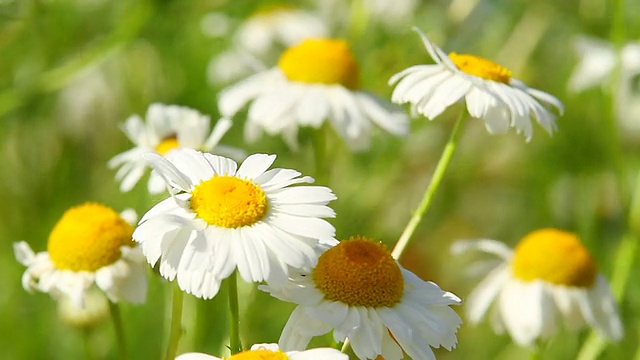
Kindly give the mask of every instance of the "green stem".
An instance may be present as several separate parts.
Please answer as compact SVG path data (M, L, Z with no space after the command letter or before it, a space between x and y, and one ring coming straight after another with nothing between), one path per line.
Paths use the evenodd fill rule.
M342 343L341 351L342 353L346 353L346 352L349 348L350 347L350 343L349 338L346 338L343 344Z
M312 137L312 142L315 167L314 179L319 183L326 184L330 177L330 171L327 165L327 143L329 134L328 133L329 130L326 124L313 132Z
M177 283L174 283L172 290L172 303L171 318L169 340L166 352L165 360L173 360L175 359L180 339L182 335L182 315L184 295Z
M227 280L228 286L230 317L230 350L232 355L233 355L243 351L240 337L240 328L239 305L238 299L237 278L237 272L234 271Z
M126 360L127 358L126 342L120 309L116 303L109 301L109 305L111 318L113 322L118 346L119 358L121 360Z
M425 192L423 198L406 227L397 243L392 251L392 255L395 259L399 259L406 247L410 239L421 220L431 205L433 197L441 182L457 146L458 141L462 132L462 126L468 114L464 110L460 115L455 124L451 134L437 165L430 183Z
M92 334L92 330L89 326L88 328L85 328L81 329L83 338L83 345L85 357L86 360L93 360L94 358L92 350L91 342Z

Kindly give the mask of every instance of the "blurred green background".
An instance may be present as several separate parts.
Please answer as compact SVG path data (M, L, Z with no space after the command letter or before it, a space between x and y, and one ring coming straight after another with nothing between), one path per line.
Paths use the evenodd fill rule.
M130 206L141 215L161 198L148 196L143 180L131 193L121 194L105 161L132 146L118 127L130 114L143 115L152 102L189 106L217 120L217 93L228 84L208 82L206 72L211 58L231 47L234 28L261 6L278 1L152 0L0 0L0 246L0 319L0 359L84 359L90 354L97 359L116 359L114 330L108 321L90 330L79 330L64 323L57 315L55 302L47 295L25 293L19 280L25 268L14 259L12 242L26 240L35 251L44 251L49 232L66 208L90 200L102 202L120 211ZM510 0L437 0L420 2L409 20L388 27L371 15L366 23L349 12L338 14L347 20L330 26L332 36L348 39L361 66L361 87L389 99L388 77L409 66L431 61L411 26L418 26L445 50L480 55L505 65L527 84L557 96L566 106L566 114L558 119L558 132L551 137L536 125L530 144L514 132L497 136L488 135L480 121L467 121L461 144L432 206L401 262L424 279L434 281L465 299L477 279L469 276L466 262L449 255L449 245L457 239L490 238L502 240L511 245L534 228L553 226L579 233L605 275L611 276L620 239L628 227L628 212L639 167L640 133L619 128L612 103L615 92L597 87L576 95L568 92L565 85L577 60L572 45L578 34L622 41L638 41L640 30L640 2L597 0L540 1ZM339 198L330 205L338 212L333 222L341 239L360 233L383 241L392 247L423 194L454 120L444 116L434 122L415 118L409 137L400 140L379 132L369 152L353 154L335 138L330 175L324 184L332 188ZM149 271L150 287L146 306L122 305L131 359L161 359L167 339L169 285ZM227 342L227 303L224 291L213 300L203 301L187 295L184 318L186 331L179 352L198 351L219 355ZM281 303L249 285L241 286L242 332L244 344L276 342L293 305ZM486 323L475 327L464 323L459 332L459 347L451 352L437 350L438 359L527 359L530 351L511 344L507 336L495 336ZM279 138L265 138L252 145L242 141L242 115L221 143L245 148L250 152L278 153L277 167L291 167L316 177L311 144L303 137L301 151L291 152ZM630 359L638 355L640 300L639 268L634 263L620 308L626 332L623 342L606 347L602 359ZM572 359L589 332L561 334L549 342L543 359ZM204 16L212 12L228 16L219 37L207 36L202 29ZM307 2L289 3L313 11L317 4ZM313 342L321 346L325 338Z

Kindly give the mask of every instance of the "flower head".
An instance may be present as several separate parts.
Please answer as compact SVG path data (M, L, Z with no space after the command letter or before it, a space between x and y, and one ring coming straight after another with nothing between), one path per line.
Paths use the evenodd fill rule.
M290 268L309 268L315 260L314 248L319 239L332 238L336 229L322 218L335 216L327 204L336 197L329 188L317 186L290 186L313 182L312 177L301 177L299 171L278 168L267 170L275 160L275 155L254 154L248 157L238 168L236 163L229 159L189 149L181 149L173 152L167 158L154 154L147 155L151 165L165 180L172 189L172 196L162 201L145 214L133 235L134 240L140 243L149 263L153 265L160 261L159 270L161 275L170 280L176 278L181 289L198 297L211 298L218 292L221 281L226 278L236 269L245 281L285 281Z
M499 256L504 261L487 276L470 295L467 306L468 318L473 323L478 323L493 306L491 318L495 331L501 334L506 329L515 342L522 345L532 345L536 340L547 338L555 334L562 322L570 329L578 329L586 325L591 326L603 336L615 341L623 337L623 329L617 312L615 303L605 278L597 272L594 260L575 234L550 228L535 231L524 237L513 251L498 241L492 240L464 241L454 244L454 252L462 252L471 249L477 249Z
M147 166L142 154L150 152L165 155L172 150L179 148L190 148L205 151L219 151L223 153L235 154L241 158L244 154L236 149L218 145L219 141L231 126L231 121L227 119L220 119L209 135L210 118L190 108L173 105L153 104L149 107L146 116L146 123L137 115L129 117L123 126L123 130L135 146L131 149L117 155L110 160L108 164L110 168L120 167L116 174L116 179L121 182L120 190L124 192L131 190L143 175ZM165 190L165 184L159 176L152 172L148 184L149 192L153 194L159 193Z
M186 353L177 357L176 360L348 360L348 356L335 349L329 348L319 348L302 351L292 351L284 352L280 350L277 344L254 344L250 350L239 353L226 358L220 358L213 356L200 353Z
M359 90L359 72L358 63L344 40L320 38L321 39L307 39L283 52L275 68L256 74L239 83L224 90L220 95L219 108L224 117L232 117L250 102L247 122L245 126L245 136L248 141L256 141L264 130L269 134L282 134L291 147L297 147L297 132L299 127L306 126L318 128L327 120L353 150L360 150L368 148L374 124L395 135L405 135L408 131L408 120L405 114L398 110L392 110L389 106L373 95Z
M355 353L361 359L374 359L380 356L388 360L402 359L403 350L414 359L434 359L432 348L443 347L450 349L456 346L456 332L461 322L460 317L448 306L460 304L460 299L453 294L442 290L435 283L423 281L399 265L383 244L358 236L343 241L321 253L315 267L310 271L299 273L282 287L266 286L260 287L278 299L298 304L285 326L279 343L283 349L304 349L313 337L333 331L335 341L343 341L348 338Z
M22 278L23 287L28 291L36 290L50 294L54 297L67 296L77 308L83 308L86 293L95 285L104 292L111 301L116 302L122 300L134 303L141 303L145 301L147 284L143 255L132 240L133 226L123 218L127 216L132 223L136 220L127 213L120 215L108 207L97 203L87 203L68 209L52 230L48 242L48 251L35 254L26 242L14 243L14 250L18 261L28 267Z
M528 87L522 82L514 78L508 69L489 60L473 55L452 53L447 55L430 41L420 30L415 29L420 35L428 52L436 64L413 66L395 75L389 80L389 84L396 84L392 97L392 101L399 104L410 103L413 111L423 115L432 121L449 107L460 102L464 102L468 113L471 117L483 120L489 133L504 133L512 126L528 140L532 137L532 118L539 122L550 134L556 127L554 114L547 108L554 108L558 113L563 113L563 107L559 100L549 94Z

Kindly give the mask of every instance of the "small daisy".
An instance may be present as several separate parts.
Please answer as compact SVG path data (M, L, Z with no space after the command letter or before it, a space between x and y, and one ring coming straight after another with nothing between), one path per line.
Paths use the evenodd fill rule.
M54 298L68 297L77 308L84 308L85 297L94 285L101 289L112 302L125 301L133 303L143 303L146 298L147 280L143 253L132 240L133 227L130 223L135 222L135 215L129 212L120 215L109 207L96 203L86 203L67 210L52 230L48 240L47 251L35 254L26 242L14 243L14 249L17 260L22 264L28 267L22 278L23 287L30 292L35 290L50 294Z
M296 148L298 128L304 126L318 128L327 120L353 150L363 150L369 147L372 130L374 124L395 135L406 135L408 131L408 120L405 114L399 110L392 110L389 105L371 94L359 90L359 72L357 62L345 41L332 39L308 39L288 49L281 55L277 67L254 75L222 91L219 100L219 111L226 117L232 117L242 109L246 103L250 103L244 137L251 142L257 140L264 131L271 135L282 134L285 140L292 148Z
M547 93L527 87L524 83L514 78L509 70L484 58L466 54L451 53L447 55L430 41L419 29L414 28L420 35L428 52L436 64L412 66L393 76L389 81L390 85L397 84L392 94L392 101L399 104L410 103L413 111L423 115L431 120L443 113L445 109L457 103L464 102L468 113L471 117L483 120L489 133L505 133L511 126L524 135L528 142L533 133L531 119L535 119L546 130L551 134L556 127L554 114L547 109L553 108L560 113L564 111L560 101Z
M298 304L286 324L280 339L280 346L287 351L305 349L312 338L333 331L334 340L341 342L347 338L359 359L374 359L380 356L387 360L403 359L403 349L412 359L435 359L432 347L437 348L442 346L450 350L456 346L456 332L462 320L450 306L460 304L460 299L453 294L442 290L434 282L425 282L398 264L383 244L358 236L341 242L321 254L314 269L302 273L280 288L273 286L260 286L276 298Z
M243 279L249 282L270 281L286 281L289 266L296 268L310 267L316 256L314 248L319 239L332 238L336 232L333 226L321 218L334 217L335 213L326 205L336 198L329 188L316 186L290 186L295 184L312 183L313 179L294 170L278 168L267 170L275 160L275 155L255 154L248 157L238 169L236 162L229 159L189 149L181 149L172 152L167 158L154 154L147 154L150 164L165 180L172 189L172 195L155 206L144 216L133 234L134 240L140 243L149 263L154 266L158 261L160 274L171 281L176 278L181 289L198 297L211 298L218 292L221 281L229 276L236 268Z
M533 232L524 237L513 251L500 242L493 240L461 241L454 244L453 248L454 254L470 250L480 250L500 257L502 261L470 294L467 304L467 311L469 322L478 323L487 312L491 312L491 321L496 333L503 333L505 329L517 344L528 346L540 339L545 339L555 334L562 323L570 330L576 330L588 324L604 337L614 341L620 340L623 335L623 328L611 293L606 279L596 271L596 265L588 251L574 234L555 229L542 229Z
M251 347L251 350L245 351L229 357L222 358L200 353L188 353L178 356L175 360L349 360L348 356L335 349L329 348L319 348L303 351L296 351L282 352L279 348L277 344L256 344Z
M231 126L231 121L227 119L220 119L209 135L210 118L190 108L172 105L152 104L147 110L146 123L137 115L132 116L127 119L123 127L123 131L136 146L114 157L107 163L110 168L120 167L116 174L116 179L121 182L119 189L123 192L131 190L144 174L147 166L145 161L141 155L150 152L165 155L171 150L178 148L191 148L206 151L216 150L242 157L243 155L239 150L223 146L218 146L218 142ZM158 175L152 172L148 184L149 192L153 194L161 193L166 189L163 181Z

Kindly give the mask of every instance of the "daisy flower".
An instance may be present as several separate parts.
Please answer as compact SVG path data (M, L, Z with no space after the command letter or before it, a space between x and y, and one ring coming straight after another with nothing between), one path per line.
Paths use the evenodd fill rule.
M327 27L317 15L311 12L288 6L274 5L260 9L243 22L240 25L233 35L233 48L223 52L211 61L208 68L208 75L213 83L226 82L240 78L265 69L264 62L272 59L272 52L278 53L284 48L294 45L307 38L327 36L328 31Z
M222 91L219 98L219 108L223 116L230 118L237 114L246 104L250 102L245 129L245 139L251 142L258 139L263 131L271 135L282 134L285 140L293 148L297 148L297 132L299 127L305 126L319 128L325 121L329 122L351 148L355 150L363 150L369 147L372 130L374 124L395 135L406 135L408 131L408 120L405 114L399 110L393 110L374 95L359 90L359 76L358 63L344 40L323 39L308 39L288 49L280 56L277 67L254 75Z
M219 141L231 126L231 120L220 118L209 135L210 118L190 108L173 105L153 104L148 108L145 122L137 115L130 116L124 124L123 130L127 136L134 144L133 148L115 156L107 163L110 168L120 167L116 174L116 180L120 181L120 191L125 192L131 190L144 174L147 166L145 161L141 155L150 152L165 155L171 150L178 148L191 148L206 151L216 150L242 157L242 152L236 149L218 145ZM151 194L161 193L166 189L163 181L158 175L152 172L148 182L148 189Z
M593 328L604 337L614 341L620 340L623 335L623 328L617 312L615 301L604 276L598 273L593 259L588 251L574 234L556 229L549 228L535 231L524 237L513 251L500 242L493 240L461 241L454 244L453 248L454 254L472 250L480 250L497 256L502 260L477 287L469 296L466 309L470 323L478 323L489 311L494 329L497 333L502 333L506 330L516 343L526 346L554 335L562 324L572 331L587 325Z
M132 240L133 227L130 223L135 222L135 215L130 212L125 212L121 215L105 205L90 202L68 209L51 231L48 241L47 251L35 254L26 242L14 243L14 250L17 260L28 268L21 279L24 289L30 292L35 290L50 294L54 298L68 297L77 308L84 308L86 294L95 286L104 292L111 302L117 302L121 300L133 303L143 303L146 298L147 285L144 258L141 251Z
M551 133L556 129L555 118L549 107L560 113L564 110L560 101L551 95L535 89L527 87L524 83L514 78L508 69L491 61L474 55L451 53L447 55L435 45L418 29L414 28L420 35L429 54L436 64L412 66L393 76L389 81L390 85L396 84L392 94L392 101L400 104L409 103L414 113L421 114L431 120L437 117L454 104L464 102L466 110L471 117L483 120L486 128L491 134L502 133L513 127L529 141L533 133L531 119L535 119L544 129Z
M460 299L453 294L442 290L434 282L425 282L409 271L400 266L383 244L358 236L341 242L325 251L319 256L315 268L298 274L282 286L260 286L278 299L298 304L286 324L280 339L280 346L286 350L298 350L306 348L312 338L333 331L333 338L340 343L347 338L359 359L374 359L380 356L387 360L403 359L403 349L412 359L435 359L432 347L444 347L450 350L456 346L456 332L462 320L450 306L460 304Z
M221 281L229 276L236 268L243 279L249 282L270 281L286 281L289 267L300 268L310 266L315 258L314 248L319 239L331 238L335 232L333 226L321 218L336 216L333 210L325 205L336 198L329 188L317 186L290 186L296 184L312 183L313 179L294 170L276 168L267 170L275 160L275 155L255 154L248 157L239 167L230 159L188 149L181 149L173 152L166 158L156 154L147 154L150 164L165 180L172 190L172 196L162 201L146 213L132 236L140 244L148 261L153 266L159 261L159 274L171 281L176 278L180 289L197 297L212 298L218 292Z
M284 352L280 350L277 344L255 344L248 350L229 357L222 358L200 353L186 353L177 357L176 360L265 360L348 360L348 356L335 349L329 348L319 348L303 351L294 351Z

